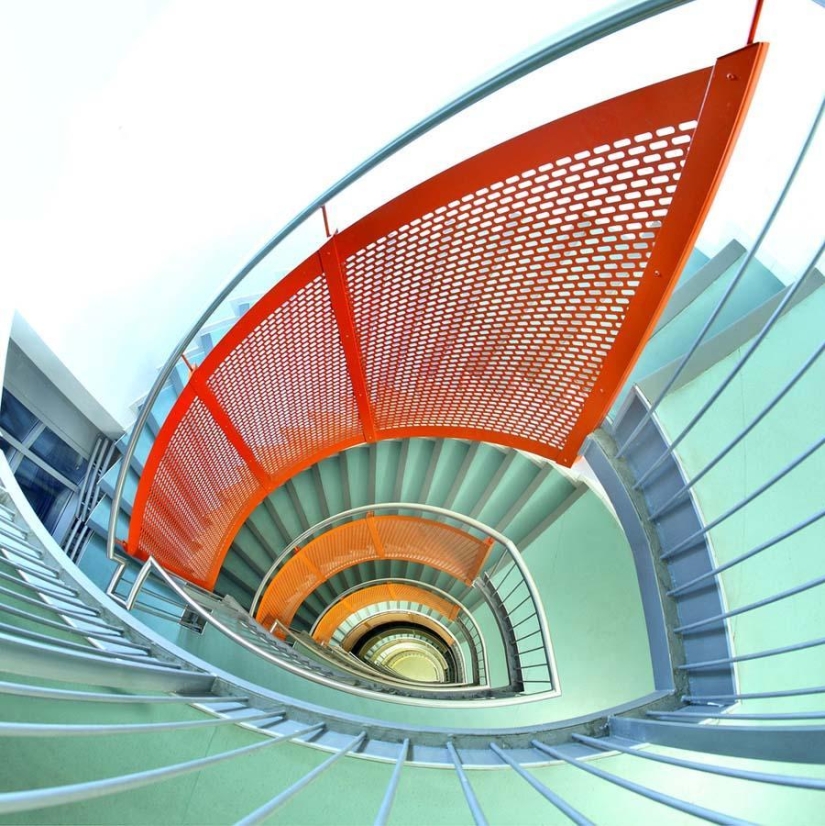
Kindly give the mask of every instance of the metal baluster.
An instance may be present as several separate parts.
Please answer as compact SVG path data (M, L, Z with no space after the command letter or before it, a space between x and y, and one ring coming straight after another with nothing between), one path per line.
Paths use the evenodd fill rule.
M791 378L753 420L713 459L687 482L664 503L653 511L650 515L650 519L656 519L671 508L684 494L690 490L726 456L765 418L815 363L825 349L824 341ZM676 446L679 440L674 440L669 446L667 456ZM643 483L643 476L633 487L638 490Z
M732 663L760 659L797 651L825 644L825 636L812 640L803 642L752 653L743 654L730 657L684 664L677 666L679 670L689 671L707 668L716 668L721 665L728 665Z
M766 482L742 500L723 514L710 522L694 533L660 556L660 560L666 560L689 547L699 539L734 514L743 508L770 488L801 464L821 447L825 442L825 435L798 456L788 465Z
M775 698L805 696L825 693L825 686L816 686L808 688L786 689L771 691L727 694L723 695L682 695L682 702L693 704L704 704L716 702L730 702L754 699L770 699Z
M287 789L239 821L236 826L252 826L261 822L270 814L313 781L336 762L345 756L351 751L361 745L366 737L366 733L362 732L344 747L318 766L309 772Z
M16 813L78 802L143 787L184 775L289 741L299 736L315 733L323 728L325 724L318 724L292 733L219 754L149 770L120 776L55 787L48 787L16 792L0 793L0 814Z
M612 742L606 743L598 739L573 733L573 738L586 745L606 751L614 751L684 769L694 770L722 776L776 785L818 790L825 790L825 780L751 771L724 767L718 765L696 762L653 753L636 748L630 748Z
M449 753L464 794L467 803L474 820L475 826L487 826L487 821L482 811L465 771L459 756L452 742L447 741L446 748Z
M236 702L248 702L248 697L233 695L222 696L216 695L128 695L60 689L17 683L4 682L0 681L0 694L7 694L34 698L88 702L121 703L158 703L162 704L171 703L200 704Z
M634 490L639 490L667 457L671 455L676 448L726 389L735 376L741 371L764 340L815 266L825 249L825 242L822 242L808 267L803 271L803 275L793 284L756 337L731 371L717 388L708 398L676 437L670 442L665 451L641 476L634 485Z
M754 556L802 530L825 516L825 508L802 522L762 543L751 550L732 559L726 563L719 565L679 586L671 589L667 592L668 596L675 596L716 575Z
M227 717L193 721L170 721L155 723L117 724L50 724L7 722L0 722L0 737L22 737L33 738L42 737L103 736L126 734L154 733L162 731L172 731L207 728L245 723L257 722L266 719L270 720L274 723L285 718L285 714L283 708L269 712L237 718Z
M617 450L616 457L621 458L655 412L662 401L673 386L713 325L756 254L782 206L814 138L825 108L825 98L820 107L790 174L780 194L763 227L714 310L706 321L690 348L682 358L673 374L622 445Z
M605 771L582 761L568 757L556 749L545 745L536 740L532 740L531 744L537 749L556 759L561 760L586 772L651 800L683 812L709 821L713 823L739 826L748 822L705 808L654 790Z
M691 623L674 628L674 633L688 633L710 624L731 618L774 603L816 587L825 583L825 576L822 576L774 595L738 608Z
M503 750L491 742L488 746L498 757L510 766L527 782L538 792L555 806L572 821L580 826L592 826L592 822L565 801L512 758Z
M380 808L373 826L386 826L397 789L402 769L409 753L410 740L406 737L403 742Z
M701 711L700 713L686 709L681 709L670 711L646 711L647 716L657 718L671 718L679 720L700 720L705 719L736 720L762 720L767 721L814 720L825 719L825 711L805 712L749 713L734 713ZM696 709L696 705L688 708Z

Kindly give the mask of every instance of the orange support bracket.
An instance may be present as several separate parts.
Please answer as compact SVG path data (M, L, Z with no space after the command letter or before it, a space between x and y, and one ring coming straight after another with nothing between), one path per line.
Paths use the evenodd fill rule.
M270 476L257 459L254 453L242 436L207 384L200 380L200 375L197 371L192 377L191 381L197 386L197 395L206 406L226 437L250 469L263 489L269 488Z
M336 237L334 236L319 250L319 257L327 283L354 394L365 440L371 443L377 439L377 430L365 374L363 357L353 315L350 296L339 258Z
M467 584L471 584L479 575L485 564L488 558L492 548L496 541L493 538L489 537L483 541L483 550L479 553L478 562L474 572Z
M369 512L365 518L375 549L377 557L383 559L386 555L383 543L378 530L378 527L376 523L374 513Z

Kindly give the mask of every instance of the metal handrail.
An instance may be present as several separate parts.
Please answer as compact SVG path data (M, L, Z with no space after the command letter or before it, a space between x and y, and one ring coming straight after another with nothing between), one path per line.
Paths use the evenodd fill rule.
M312 635L323 617L332 607L352 593L372 585L388 582L407 584L414 584L424 590L428 590L457 605L460 613L456 620L464 635L468 645L475 654L482 666L486 677L489 672L486 648L483 637L477 622L470 611L466 608L462 602L437 586L405 578L392 577L373 579L352 586L341 593L327 606L314 622L310 631ZM461 616L469 619L478 641L473 638L460 620Z
M537 618L548 665L552 674L556 673L555 664L550 635L541 599L534 581L521 556L519 549L510 539L500 532L471 517L437 506L432 505L396 502L361 506L347 510L322 520L309 528L292 541L279 555L261 580L250 608L250 615L254 615L256 609L267 584L279 566L301 543L324 527L351 516L381 510L412 510L434 514L461 522L470 527L489 536L504 547L527 587Z
M475 708L506 705L518 705L541 701L559 694L558 689L554 690L521 695L474 699L434 699L397 695L346 684L294 664L264 650L230 628L204 608L183 589L175 580L153 557L148 557L143 567L150 567L191 610L220 632L242 647L288 672L300 677L336 690L370 699L400 704L444 708ZM430 689L427 693L438 694L439 689Z
M416 683L388 671L384 674L379 670L383 667L372 663L367 663L341 649L321 645L304 632L296 632L276 622L274 626L279 626L287 636L291 637L299 644L311 649L319 656L336 667L354 676L377 683L384 683L390 688L400 687L408 691L437 696L471 692L486 693L507 690L508 686L491 687L486 685L463 683L448 683L438 684ZM354 662L345 663L340 655L352 656Z
M189 345L208 320L236 288L275 248L329 201L385 161L444 122L516 81L557 60L606 37L670 10L689 3L694 0L642 0L642 2L621 2L595 17L587 24L558 34L549 42L500 70L438 109L388 143L336 182L310 203L264 244L240 270L227 282L178 343L160 370L145 400L126 442L112 499L106 549L108 558L114 559L118 515L130 465L140 437L149 419L153 407L163 387Z

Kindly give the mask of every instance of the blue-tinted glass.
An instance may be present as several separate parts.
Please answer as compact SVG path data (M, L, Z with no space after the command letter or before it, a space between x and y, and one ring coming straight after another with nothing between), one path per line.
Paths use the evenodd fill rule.
M63 485L59 481L25 457L15 472L15 477L20 487L40 520L50 533L54 531L63 510L71 497L71 491Z
M34 442L31 447L31 452L45 461L58 472L76 484L82 482L88 462L66 443L50 430L46 428L43 432Z
M0 449L5 455L7 459L10 459L11 454L14 450L8 442L0 436Z
M38 423L37 417L32 413L7 390L3 390L0 406L0 427L14 438L22 442Z

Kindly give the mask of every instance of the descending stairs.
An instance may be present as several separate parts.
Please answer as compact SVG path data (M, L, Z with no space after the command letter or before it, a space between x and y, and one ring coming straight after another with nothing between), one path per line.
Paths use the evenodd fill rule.
M717 736L720 726L688 725L730 703L648 711L651 720L616 712L570 734L567 728L499 743L457 738L416 729L412 744L402 746L403 732L371 729L363 737L354 716L319 714L210 666L154 635L105 599L27 524L7 491L0 491L0 686L4 711L0 734L14 761L0 761L0 822L155 822L161 811L168 822L229 823L276 797L278 822L371 822L390 789L394 822L458 822L469 816L458 771L465 769L481 809L491 822L562 823L559 800L591 820L611 822L619 810L627 822L681 822L685 813L725 822L728 815L766 822L814 822L821 809L821 767L821 750L801 728L788 743L774 726L746 732L747 745ZM823 431L822 411L805 404L825 380L820 367L810 372L760 433L756 428L721 466L671 507L666 500L688 479L693 479L748 419L731 398L678 451L678 460L639 485L640 508L659 515L655 551L666 554L659 571L668 583L685 659L676 665L695 701L736 690L751 692L743 707L757 714L777 708L766 692L789 681L787 661L749 664L714 666L713 658L788 639L780 614L706 622L721 611L821 576L821 521L762 567L721 573L722 586L689 585L689 581L745 552L754 538L780 534L816 506L823 459L814 453L792 485L770 487L755 525L752 512L724 530L708 530L709 541L686 542L699 515L705 525L771 476ZM313 521L350 506L396 500L439 504L478 518L514 537L543 591L566 689L580 695L584 685L571 671L560 590L571 590L574 558L565 553L571 536L598 589L593 561L606 567L616 554L589 557L588 543L608 548L611 527L598 493L526 455L459 441L417 439L355 448L319 464L277 491L250 518L228 556L219 581L225 592L247 600L256 581L247 561L262 565ZM617 472L638 480L743 351L785 293L772 285L767 300L743 309L696 353L699 366L680 380L622 460L615 460L615 445L625 440L691 340L659 354L595 440ZM825 295L816 273L787 310L774 335L783 343L782 358L768 348L741 372L740 393L760 392L747 409L759 409L788 378L787 371L820 342ZM105 498L92 517L98 533L87 546L81 568L107 585L110 571L103 546L109 503ZM799 640L820 636L815 589L794 618ZM823 667L819 648L786 653L811 685ZM814 714L816 695L787 696L782 713ZM682 310L662 319L652 349L694 303L682 295ZM131 467L129 485L136 485L151 443L145 438ZM712 259L685 278L673 298L694 282L726 259ZM353 575L330 581L326 598L356 584ZM167 411L186 378L183 373L163 392ZM323 605L313 595L301 611L308 623ZM778 787L771 771L787 775L790 762L793 784ZM396 791L392 782L398 756L407 759ZM130 506L126 501L119 521L125 536ZM595 626L609 634L606 617L594 617ZM375 565L355 577L381 576ZM360 793L342 797L340 788L358 788ZM705 621L692 633L678 627ZM615 581L619 569L606 572L604 580ZM623 651L626 669L639 670ZM578 645L595 635L578 633ZM103 484L110 495L114 473Z
M79 573L72 574L59 550L30 528L7 491L0 488L0 554L11 579L41 607L25 602L27 621L37 625L47 612L53 625L38 625L47 642L26 637L23 616L10 615L11 630L0 633L4 670L0 675L3 715L0 732L8 759L0 762L0 823L204 823L235 822L264 807L276 823L332 822L358 824L388 817L392 823L469 823L464 784L469 783L480 810L491 823L565 823L563 811L591 821L610 822L619 810L629 822L682 823L681 811L723 822L720 811L742 818L763 817L770 821L790 810L804 822L818 812L825 781L805 776L794 778L797 789L771 786L769 773L753 774L752 761L726 756L723 766L708 765L706 753L642 745L639 738L668 737L645 729L644 722L611 717L606 738L580 732L565 746L546 734L529 745L426 745L423 733L394 743L359 732L337 733L320 719L300 719L282 704L180 660L144 636ZM700 785L692 784L696 769L715 772ZM66 647L67 634L80 641L77 649ZM14 607L13 598L4 593L2 604ZM732 793L747 782L748 794Z

